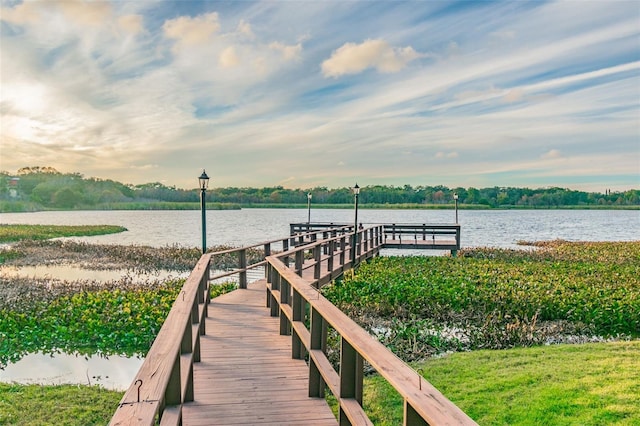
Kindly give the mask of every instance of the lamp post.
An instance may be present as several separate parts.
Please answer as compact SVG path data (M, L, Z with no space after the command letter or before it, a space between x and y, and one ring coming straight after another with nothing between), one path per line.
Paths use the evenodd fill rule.
M206 254L206 199L205 197L207 188L208 188L209 179L204 168L202 173L199 177L199 184L201 192L201 205L202 237L202 254Z
M312 197L312 194L310 193L307 194L308 208L308 220L307 222L309 225L310 221L310 205Z
M358 204L360 188L357 183L356 183L352 190L354 194L355 200L355 211L354 232L353 236L352 257L352 267L355 267L356 255L357 236L358 224Z
M458 194L456 193L454 193L453 196L455 204L455 222L457 225L458 221Z

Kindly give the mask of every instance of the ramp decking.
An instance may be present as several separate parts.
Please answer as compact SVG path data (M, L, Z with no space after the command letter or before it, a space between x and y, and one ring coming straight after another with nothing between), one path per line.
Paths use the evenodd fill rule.
M336 425L337 421L324 399L308 397L308 367L305 361L291 358L291 336L279 336L279 318L270 316L265 304L266 285L264 279L248 285L247 289L237 290L212 300L209 306L209 314L205 325L208 334L201 336L201 362L194 364L194 385L195 401L183 404L183 425Z

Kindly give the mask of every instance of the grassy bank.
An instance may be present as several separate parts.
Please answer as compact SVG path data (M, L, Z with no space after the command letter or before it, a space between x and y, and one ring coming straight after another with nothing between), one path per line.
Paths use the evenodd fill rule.
M5 425L23 426L32 425L78 425L86 426L107 424L124 393L122 392L106 390L98 386L85 386L69 385L51 386L4 384L0 383L0 424Z
M27 239L30 240L42 240L61 237L102 235L123 232L128 229L120 226L104 225L69 226L49 225L32 225L10 224L0 224L0 243L14 242Z
M631 425L640 424L640 341L574 345L559 345L503 350L486 350L455 354L412 364L427 380L481 425ZM402 423L403 401L388 383L377 374L364 379L364 407L375 425L397 425ZM334 398L329 398L335 412L337 408Z

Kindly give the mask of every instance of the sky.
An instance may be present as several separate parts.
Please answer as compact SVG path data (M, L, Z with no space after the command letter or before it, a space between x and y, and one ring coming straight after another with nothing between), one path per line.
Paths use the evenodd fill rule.
M640 3L636 1L480 1L158 1L19 1L0 0L0 169L12 173L25 166L53 166L59 171L135 184L157 182L186 189L198 187L197 178L205 168L212 186L310 188L379 185L445 185L451 187L559 187L598 192L640 189Z

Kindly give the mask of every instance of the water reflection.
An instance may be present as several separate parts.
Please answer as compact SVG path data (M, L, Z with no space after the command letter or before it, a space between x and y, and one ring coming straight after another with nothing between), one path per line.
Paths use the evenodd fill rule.
M99 270L87 269L76 266L68 265L38 265L34 266L0 266L0 274L9 277L38 278L43 278L72 281L85 280L100 282L116 281L126 277L131 278L133 282L143 282L153 280L165 280L175 278L186 278L190 272L180 272L164 270L159 270L151 272L135 272L120 269L114 270Z
M20 361L8 365L4 370L0 369L0 382L27 384L58 385L63 384L74 384L99 385L107 389L116 390L126 390L131 383L132 379L140 368L144 360L143 358L119 356L110 356L106 357L97 355L86 357L82 355L64 354L49 355L40 353L25 355Z

